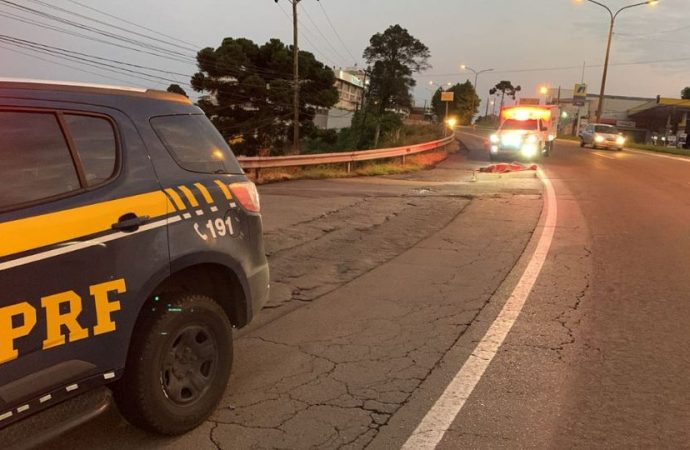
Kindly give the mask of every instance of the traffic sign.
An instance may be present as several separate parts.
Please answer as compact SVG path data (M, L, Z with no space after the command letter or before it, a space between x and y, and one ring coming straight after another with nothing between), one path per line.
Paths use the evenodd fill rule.
M454 100L454 92L452 91L445 91L441 93L441 101L444 102L453 102Z

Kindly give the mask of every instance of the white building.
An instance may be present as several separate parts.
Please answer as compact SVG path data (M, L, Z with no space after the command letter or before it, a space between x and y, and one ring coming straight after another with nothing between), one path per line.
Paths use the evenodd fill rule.
M335 85L339 94L339 102L330 109L319 109L313 121L318 128L339 130L351 126L354 114L363 104L365 89L365 82L366 76L363 70L356 68L344 69L336 71L336 80Z

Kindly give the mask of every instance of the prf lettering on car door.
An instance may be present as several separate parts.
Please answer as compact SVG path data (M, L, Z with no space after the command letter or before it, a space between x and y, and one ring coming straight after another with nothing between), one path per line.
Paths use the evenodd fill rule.
M69 342L73 342L115 331L117 327L116 322L112 318L112 314L121 309L119 300L110 298L112 294L123 294L127 291L124 278L89 286L89 292L94 305L96 323L90 328L84 328L78 320L83 310L83 299L74 291L66 291L42 297L40 302L42 311L39 311L27 301L22 301L12 305L0 308L0 364L4 364L21 356L16 344L17 340L34 332L38 322L39 314L44 314L45 338L42 343L43 350L61 346ZM63 334L63 327L68 332Z

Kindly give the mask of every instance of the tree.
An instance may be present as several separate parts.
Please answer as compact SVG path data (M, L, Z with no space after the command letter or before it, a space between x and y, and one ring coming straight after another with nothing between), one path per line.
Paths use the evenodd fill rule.
M193 76L191 84L195 91L208 93L198 103L214 123L224 137L234 142L233 146L240 152L249 155L256 155L260 149L282 149L288 140L288 133L292 126L292 46L287 46L277 39L273 39L260 47L249 39L225 38L218 49L206 48L197 53L198 72ZM303 135L309 136L315 129L313 121L317 108L329 108L338 102L339 96L335 84L335 73L308 52L300 51L300 119Z
M430 54L429 48L399 25L393 25L382 33L377 33L371 37L369 46L365 50L363 54L364 59L372 66L370 82L369 100L372 111L379 120L377 127L374 146L377 145L380 133L380 120L388 110L396 110L410 107L412 103L411 91L416 85L413 74L430 68L428 61Z
M167 88L167 92L168 92L179 94L188 97L185 90L180 86L177 84L172 84Z
M472 83L469 80L462 84L458 83L448 89L454 93L454 101L448 105L449 115L457 117L462 125L470 125L473 117L478 111L480 103L480 99L477 95ZM435 113L439 117L445 117L446 103L441 101L441 94L443 90L439 88L432 98L432 107Z
M681 98L684 99L690 99L690 86L686 87L681 91Z
M521 91L521 86L513 86L512 82L503 80L499 82L495 87L490 90L490 94L492 95L500 93L501 95L501 101L500 105L501 109L503 108L506 95L510 96L515 101L517 93Z

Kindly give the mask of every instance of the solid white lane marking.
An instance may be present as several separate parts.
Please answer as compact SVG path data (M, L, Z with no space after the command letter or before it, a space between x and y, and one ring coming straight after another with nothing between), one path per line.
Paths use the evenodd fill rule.
M690 163L690 158L665 154L658 153L649 151L649 152L626 148L625 151L626 152L642 155L661 158L668 159Z
M404 450L435 449L460 412L493 359L519 316L543 267L553 240L557 219L557 205L555 193L552 183L540 169L539 173L546 190L546 216L536 249L515 288L498 316L462 367L430 410L403 446Z

